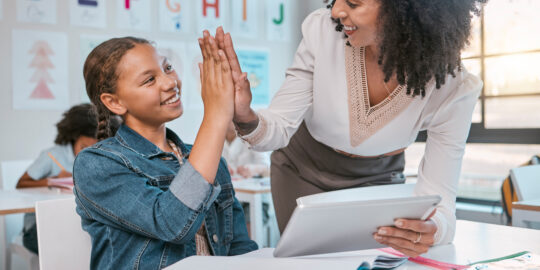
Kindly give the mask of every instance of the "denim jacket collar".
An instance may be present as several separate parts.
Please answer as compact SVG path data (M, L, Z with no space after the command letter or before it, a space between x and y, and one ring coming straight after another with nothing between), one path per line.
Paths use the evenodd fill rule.
M147 158L151 158L159 155L166 154L161 149L151 142L124 124L122 124L116 133L115 137L122 145L131 150ZM187 158L191 149L185 146L183 142L180 139L174 132L167 128L166 131L166 138L172 140L181 150L185 158Z

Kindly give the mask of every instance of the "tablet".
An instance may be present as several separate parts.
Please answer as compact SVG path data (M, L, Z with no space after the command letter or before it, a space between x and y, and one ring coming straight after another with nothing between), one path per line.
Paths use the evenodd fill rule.
M340 201L336 202L322 201L313 204L305 203L297 205L288 223L274 252L274 257L289 257L368 249L384 247L373 239L373 233L381 226L393 226L394 220L398 218L413 219L426 219L440 202L441 197L437 195L421 196L411 195L407 197L402 196L394 198L353 201Z

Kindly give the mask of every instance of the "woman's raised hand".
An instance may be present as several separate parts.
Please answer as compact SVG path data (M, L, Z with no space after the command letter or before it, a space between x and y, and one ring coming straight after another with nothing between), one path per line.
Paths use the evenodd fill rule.
M231 69L229 62L223 50L219 49L216 40L210 35L208 31L203 31L203 38L199 38L199 43L203 57L203 63L199 63L199 67L201 76L201 91L202 99L204 104L205 116L216 117L226 121L227 126L232 119L234 111L234 101L235 93Z

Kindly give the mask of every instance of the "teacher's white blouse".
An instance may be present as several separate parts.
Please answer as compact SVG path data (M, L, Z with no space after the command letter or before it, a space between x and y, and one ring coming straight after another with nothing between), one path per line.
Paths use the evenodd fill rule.
M320 9L309 15L302 25L303 38L298 48L292 66L286 71L286 79L281 88L274 97L269 107L258 112L260 120L257 128L251 133L243 137L255 150L268 151L285 147L301 123L305 121L309 131L316 140L335 149L356 155L373 156L384 154L407 147L414 142L419 131L426 130L428 135L424 156L418 168L418 181L414 192L419 195L437 194L443 197L442 201L432 219L438 228L435 238L435 244L451 243L455 230L455 200L463 153L471 122L472 112L482 87L482 82L464 69L460 72L456 71L456 77L447 76L446 83L436 90L434 80L427 84L425 98L405 95L406 87L398 86L386 100L374 106L370 106L364 67L364 49L346 46L343 34L335 31L335 25L330 18L330 9Z

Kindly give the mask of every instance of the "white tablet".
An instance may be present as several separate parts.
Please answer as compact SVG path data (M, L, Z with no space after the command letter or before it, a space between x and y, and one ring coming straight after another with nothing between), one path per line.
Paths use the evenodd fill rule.
M373 233L381 226L393 226L394 220L398 218L413 219L426 219L440 201L441 197L437 195L421 196L408 195L394 198L353 201L344 201L332 202L328 200L318 201L312 204L306 203L298 204L274 251L274 257L284 257L299 256L348 251L384 247L373 239Z

